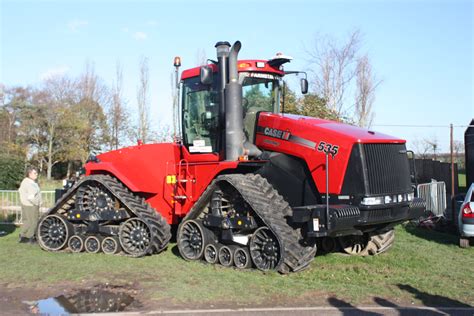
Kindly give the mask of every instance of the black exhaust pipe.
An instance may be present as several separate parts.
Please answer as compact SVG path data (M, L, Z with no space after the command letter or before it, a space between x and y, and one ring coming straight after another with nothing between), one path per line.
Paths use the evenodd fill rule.
M241 48L241 41L236 41L232 47L229 54L229 79L225 91L225 106L226 136L225 138L226 142L225 146L226 150L226 160L230 161L234 161L244 154L243 112L242 105L242 87L239 83L237 66L238 54Z
M217 51L217 55L219 71L218 83L219 99L220 104L219 117L219 129L220 137L218 137L219 141L218 148L225 148L225 111L225 90L228 80L228 63L229 49L231 46L229 42L225 41L221 41L216 43L215 47Z

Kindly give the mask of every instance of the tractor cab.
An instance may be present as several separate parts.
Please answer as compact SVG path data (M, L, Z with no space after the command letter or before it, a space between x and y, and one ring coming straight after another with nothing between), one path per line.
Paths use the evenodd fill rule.
M269 60L235 60L236 68L231 66L235 63L229 61L228 43L216 43L216 47L220 46L228 49L218 57L218 61L212 61L207 65L182 71L179 87L180 93L179 104L181 135L183 144L191 154L204 153L215 153L220 155L222 159L229 160L229 155L225 155L226 134L235 124L237 135L243 129L244 147L251 147L250 152L259 153L254 145L255 139L255 129L258 113L263 112L279 113L282 96L283 76L284 76L283 65L291 60L291 57L280 54ZM236 143L240 143L239 138L233 142Z
M218 76L217 67L211 64L212 78L209 84L203 83L199 74L199 68L183 71L181 85L181 120L183 143L191 153L203 153L220 152L220 131L225 128L225 119L219 115L226 112L221 105L219 94ZM242 102L243 124L245 136L250 142L254 143L255 126L257 114L262 111L277 113L280 111L281 86L282 72L272 68L264 61L252 61L239 61L239 74L238 81L242 88ZM256 65L262 65L258 69Z

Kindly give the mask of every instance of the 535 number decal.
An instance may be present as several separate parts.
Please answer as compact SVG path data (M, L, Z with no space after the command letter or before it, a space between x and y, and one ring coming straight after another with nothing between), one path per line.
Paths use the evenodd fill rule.
M317 149L317 151L322 152L329 154L334 158L338 153L339 147L339 145L332 145L332 144L322 141L318 144Z

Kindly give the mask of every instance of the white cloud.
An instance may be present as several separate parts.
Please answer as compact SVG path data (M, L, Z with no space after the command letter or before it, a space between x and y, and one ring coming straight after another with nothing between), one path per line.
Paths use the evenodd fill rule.
M147 38L147 34L143 32L138 31L140 32L135 32L133 35L133 37L137 40L146 40Z
M68 22L68 28L72 31L74 32L78 30L79 28L84 27L88 25L88 21L84 20L75 19Z
M69 71L71 69L67 66L59 66L61 67L51 68L40 74L40 79L42 80L46 80L54 77L63 75Z

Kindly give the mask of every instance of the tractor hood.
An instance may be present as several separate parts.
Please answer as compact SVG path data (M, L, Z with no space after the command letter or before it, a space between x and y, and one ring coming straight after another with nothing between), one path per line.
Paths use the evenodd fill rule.
M342 141L347 145L357 143L405 143L405 140L370 130L351 125L328 120L296 115L287 114L260 113L257 129L257 133L263 135L278 138L280 132L291 141L291 139L299 141L307 140L309 145L310 142L317 143L315 142L324 141L329 139L333 140Z
M405 165L406 155L405 140L346 124L309 117L286 114L277 114L262 112L259 116L256 128L256 145L262 150L290 155L301 159L305 162L315 181L317 188L322 192L326 191L325 177L326 173L326 153L329 157L329 172L331 179L328 190L332 194L340 194L343 190L344 177L350 160L357 161L356 173L360 176L363 170L362 160L374 156L374 162L382 159L381 164L386 160L386 165L392 165L396 171L397 164L392 164L392 160L404 160L400 163Z

